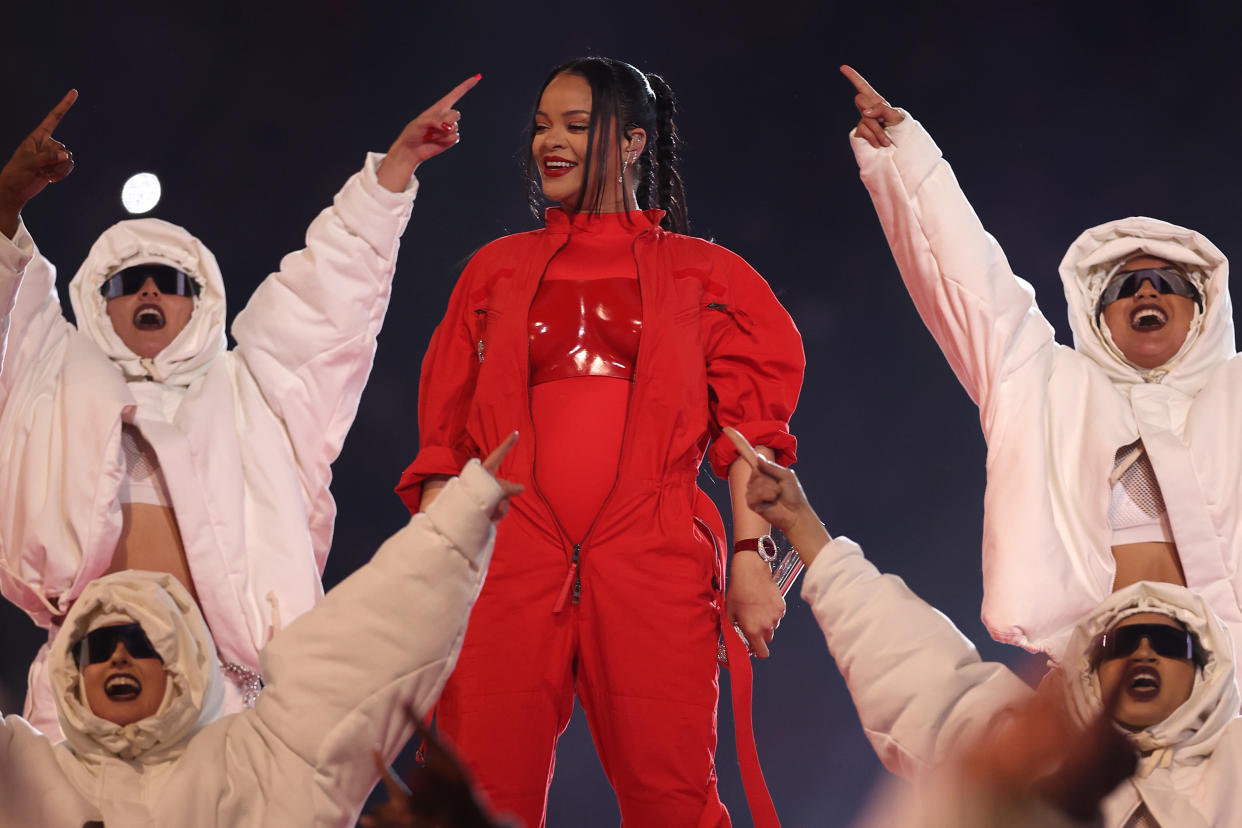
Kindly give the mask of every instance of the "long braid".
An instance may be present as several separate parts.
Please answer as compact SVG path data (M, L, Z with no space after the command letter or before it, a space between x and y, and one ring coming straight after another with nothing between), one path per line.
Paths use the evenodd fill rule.
M655 162L646 177L655 177L657 205L667 213L662 225L667 229L682 234L688 233L689 227L685 188L678 169L680 159L679 152L682 142L674 119L676 112L676 102L672 90L662 77L654 73L645 75L655 94L656 113Z

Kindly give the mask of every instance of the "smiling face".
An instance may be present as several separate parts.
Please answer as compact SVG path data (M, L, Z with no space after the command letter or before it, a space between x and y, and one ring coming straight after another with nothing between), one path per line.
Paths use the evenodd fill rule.
M1148 281L1144 281L1135 295L1114 301L1103 309L1102 317L1116 346L1130 362L1144 369L1156 368L1172 359L1185 341L1194 318L1195 302L1191 299L1174 294L1162 294ZM1126 262L1121 270L1128 271L1149 268L1169 267L1171 263L1149 256L1142 256Z
M578 74L561 73L548 83L541 96L535 116L531 151L540 175L544 195L549 201L561 204L567 210L575 211L594 204L598 176L588 169L586 164L593 93L588 81ZM621 168L620 150L607 137L612 130L601 127L591 162L592 167L604 158L604 190L599 201L600 212L619 212L625 209L625 188L618 180ZM637 136L637 146L626 148L641 152L642 136Z
M106 300L106 310L115 332L125 345L138 356L144 358L154 358L187 326L194 309L194 301L192 297L161 293L152 278L147 278L140 291Z
M118 642L109 660L84 665L81 670L86 699L91 711L99 717L123 726L156 714L166 691L167 677L163 663L159 658L132 658L124 643Z
M1156 653L1149 639L1144 637L1136 650L1122 657L1101 660L1097 668L1102 697L1107 700L1120 690L1114 716L1117 722L1126 728L1137 731L1163 721L1188 699L1194 686L1196 667L1192 659L1162 656ZM1169 616L1157 613L1140 613L1125 618L1115 629L1140 624L1162 625L1184 632L1184 627Z

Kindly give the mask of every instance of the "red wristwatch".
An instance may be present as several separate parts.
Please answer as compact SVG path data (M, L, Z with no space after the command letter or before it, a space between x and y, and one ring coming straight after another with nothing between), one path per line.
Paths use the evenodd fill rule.
M755 551L767 564L772 565L777 559L777 546L770 534L765 534L759 537L743 539L736 542L734 548L735 553L743 551Z

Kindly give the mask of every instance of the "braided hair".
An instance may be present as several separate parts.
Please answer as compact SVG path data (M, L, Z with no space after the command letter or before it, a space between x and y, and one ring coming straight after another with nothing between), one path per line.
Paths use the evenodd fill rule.
M647 139L634 163L637 182L634 207L641 209L660 208L667 212L661 225L672 232L687 233L689 228L685 188L678 170L681 139L675 122L676 102L671 88L660 75L643 73L628 63L604 57L585 57L557 66L549 74L540 89L532 109L526 159L526 174L529 204L536 217L541 215L542 187L538 164L530 148L533 144L534 114L545 89L557 76L567 73L585 78L591 90L592 102L584 164L584 183L593 182L593 186L584 186L575 205L565 205L575 211L601 212L603 195L611 184L607 154L596 152L596 137L611 129L614 133L599 144L610 149L621 146L633 129L640 128L646 132ZM593 204L583 204L588 192L593 193Z

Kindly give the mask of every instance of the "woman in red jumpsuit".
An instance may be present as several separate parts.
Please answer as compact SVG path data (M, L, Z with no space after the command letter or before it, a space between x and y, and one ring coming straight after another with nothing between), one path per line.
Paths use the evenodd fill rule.
M461 657L437 707L437 726L451 738L495 807L542 826L557 738L569 721L576 692L626 825L729 825L716 790L717 645L723 621L738 624L762 657L785 608L757 546L770 527L745 506L746 467L719 429L731 424L785 466L795 460L796 441L787 429L800 389L804 364L800 335L764 280L739 257L710 242L688 236L684 194L676 166L677 132L671 91L663 80L619 61L588 57L556 68L541 89L533 119L528 166L533 192L562 207L547 211L545 229L500 238L481 249L465 268L423 362L419 406L420 451L397 487L407 507L416 512L465 461L516 429L522 436L501 474L528 487L501 525L488 578L472 614ZM722 519L695 482L705 452L717 474L731 478L736 548L725 602Z

